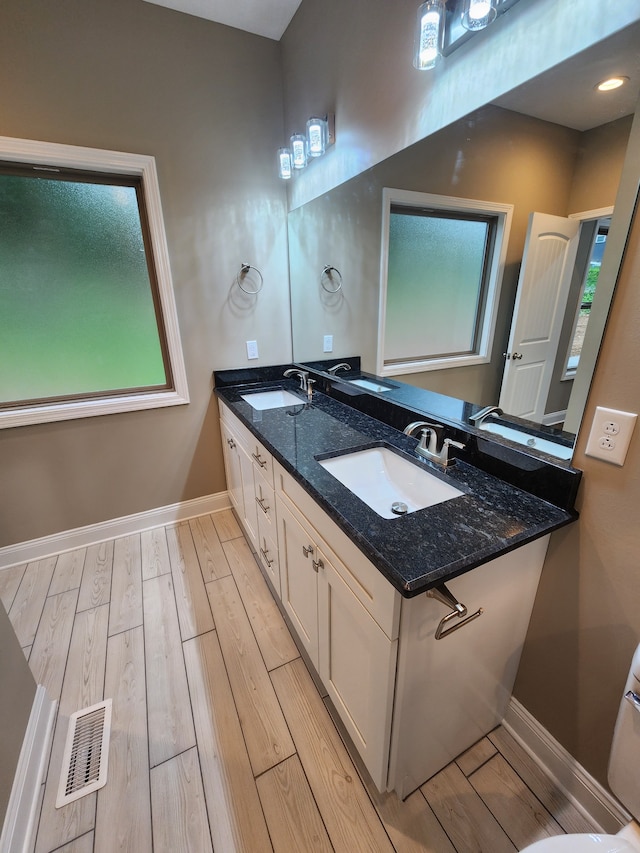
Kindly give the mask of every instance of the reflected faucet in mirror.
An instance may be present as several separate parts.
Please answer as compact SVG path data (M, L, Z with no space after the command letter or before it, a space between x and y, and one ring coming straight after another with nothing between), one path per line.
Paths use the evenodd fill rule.
M352 369L350 364L345 362L341 362L328 369L327 373L334 375L336 374L338 370L344 370L349 371Z
M499 416L503 415L503 410L497 406L487 406L469 418L470 423L479 427L488 416L495 415Z

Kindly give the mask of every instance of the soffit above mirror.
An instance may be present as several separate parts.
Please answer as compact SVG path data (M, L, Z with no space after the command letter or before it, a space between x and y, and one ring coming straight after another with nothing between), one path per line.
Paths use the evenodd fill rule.
M493 102L499 106L581 131L598 127L634 112L640 93L640 21L565 61L559 65L519 86ZM604 93L596 90L597 84L612 76L623 76L629 78L627 83L617 90Z

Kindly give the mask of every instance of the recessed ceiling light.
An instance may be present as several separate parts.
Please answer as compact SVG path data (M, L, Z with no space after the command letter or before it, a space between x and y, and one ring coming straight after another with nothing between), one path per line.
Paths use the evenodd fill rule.
M620 87L629 81L629 78L625 76L618 76L609 78L599 83L595 88L600 91L611 91Z

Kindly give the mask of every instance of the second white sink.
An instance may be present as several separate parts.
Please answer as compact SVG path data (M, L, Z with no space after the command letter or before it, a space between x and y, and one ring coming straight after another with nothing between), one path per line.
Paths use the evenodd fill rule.
M407 460L385 447L376 447L322 460L318 463L382 517L390 519L461 496L463 492L435 476L427 470ZM391 509L396 504L396 510Z
M528 433L513 429L502 424L488 421L481 424L480 429L492 433L502 436L512 441L557 457L561 459L570 460L573 454L573 448L565 446L559 443L536 436L532 436Z
M277 389L263 392L254 392L241 395L242 399L249 403L254 409L261 410L271 409L303 404L305 401L284 389Z
M347 380L352 384L362 388L368 390L380 393L392 390L389 386L384 385L368 379L361 378L359 379L353 379Z

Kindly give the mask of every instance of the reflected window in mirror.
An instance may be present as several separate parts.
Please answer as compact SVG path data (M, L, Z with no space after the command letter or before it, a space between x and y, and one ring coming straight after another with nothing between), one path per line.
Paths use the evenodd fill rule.
M397 375L485 362L489 360L492 343L512 206L419 193L384 189L380 321L378 352L378 371L380 375Z
M578 366L588 323L595 294L608 234L610 222L610 216L597 222L594 230L588 264L576 311L569 350L567 355L563 379L569 379L574 377Z

